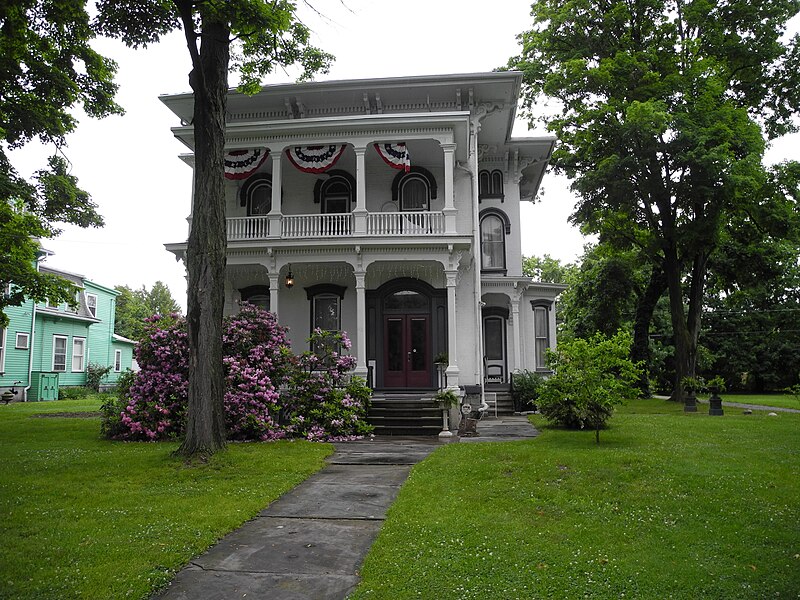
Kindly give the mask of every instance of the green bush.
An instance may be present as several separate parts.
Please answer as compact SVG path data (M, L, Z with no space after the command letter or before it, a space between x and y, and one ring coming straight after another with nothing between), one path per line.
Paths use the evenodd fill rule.
M74 400L83 399L89 396L91 392L87 387L81 386L74 387L60 387L58 391L58 400Z
M89 363L86 372L86 387L95 392L99 392L101 381L111 370L112 366L105 366L94 363Z
M130 369L126 369L118 377L115 389L115 394L109 395L100 406L101 418L101 435L106 438L113 439L123 434L128 429L122 424L121 416L129 400L129 390L135 378L135 373Z
M518 412L527 411L533 411L537 409L537 401L544 378L541 374L526 370L517 371L512 374L512 388L511 392L514 405L514 410Z
M548 364L554 374L542 383L538 401L539 410L548 421L568 428L585 429L594 429L599 444L599 432L613 413L614 406L623 402L627 398L636 397L638 392L636 384L640 375L640 369L629 358L631 335L621 331L611 338L598 334L589 339L577 339L560 344L556 351L548 351Z

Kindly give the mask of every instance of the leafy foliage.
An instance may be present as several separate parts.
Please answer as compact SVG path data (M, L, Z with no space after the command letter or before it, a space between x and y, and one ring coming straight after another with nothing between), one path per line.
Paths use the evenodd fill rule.
M109 365L103 365L95 363L88 363L86 370L86 387L95 392L99 392L100 386L103 378L111 371L112 367Z
M511 377L512 381L511 392L514 405L514 410L519 412L536 410L539 395L544 378L541 374L535 372L524 370L513 372Z
M115 289L120 293L116 300L115 327L115 332L125 337L138 341L145 337L146 327L146 319L155 315L180 315L180 307L172 296L168 286L157 280L150 290L144 286L136 291L127 286L116 286Z
M531 120L541 119L561 142L553 157L554 165L573 180L572 189L582 197L572 217L583 229L620 248L635 248L657 270L662 270L669 296L676 386L683 376L694 374L708 262L718 246L723 226L736 214L754 215L775 190L770 181L774 173L761 164L766 141L793 129L792 118L800 108L800 36L783 43L786 22L800 10L795 0L776 0L766 3L646 0L634 3L621 0L577 2L543 0L532 5L533 28L521 34L522 54L509 60L509 66L525 72L525 111ZM547 111L545 99L555 99L556 111Z
M26 299L68 301L74 297L74 287L64 279L39 273L35 267L40 248L36 238L52 238L60 232L58 224L69 223L84 227L98 227L104 224L88 194L78 187L77 178L70 174L69 164L63 155L66 135L75 130L77 123L73 108L80 104L88 116L99 117L121 113L122 109L112 100L117 86L112 82L116 67L114 62L99 55L90 46L95 36L84 1L50 2L23 0L3 4L0 10L0 167L0 288L13 283L12 295L0 297L0 325L7 324L4 307L20 305ZM44 167L35 173L32 181L25 180L14 168L6 152L20 147L37 138L44 144L52 144L56 152Z
M554 372L542 385L539 393L538 406L542 415L550 421L564 427L580 429L590 428L595 430L598 444L600 430L613 413L615 406L637 395L636 383L640 375L639 368L628 359L632 339L628 333L620 331L611 338L597 334L590 339L577 339L559 344L557 350L548 352L548 365Z
M339 333L315 332L311 339L316 348L326 351L307 352L297 358L291 351L285 328L278 325L274 314L243 302L239 313L226 319L223 340L226 381L224 411L228 440L273 440L297 434L311 440L348 439L369 433L371 429L365 419L371 391L360 378L347 379L355 364L355 357L339 354L337 347L350 348L346 335ZM120 385L118 400L104 404L102 432L116 439L149 440L173 439L181 436L185 427L188 396L188 338L184 319L157 315L148 319L147 334L135 351L141 368L127 388Z

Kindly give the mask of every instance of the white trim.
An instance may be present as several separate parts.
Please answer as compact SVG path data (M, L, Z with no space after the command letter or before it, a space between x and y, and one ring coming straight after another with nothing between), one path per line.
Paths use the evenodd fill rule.
M66 365L67 361L67 348L68 336L57 334L53 334L52 353L52 372L67 372L67 367ZM64 361L63 368L56 369L55 356L56 358L56 348L57 340L64 340L64 353L63 351Z
M114 357L114 372L120 373L122 369L122 350L116 349Z
M15 345L15 349L29 350L30 342L30 334L27 332L16 332ZM24 345L20 343L20 338L24 336Z
M72 346L71 372L81 372L85 371L87 354L87 349L86 338L74 336ZM81 354L76 354L76 346L80 346L81 350ZM80 368L76 368L76 363L79 363ZM75 361L77 357L79 360Z

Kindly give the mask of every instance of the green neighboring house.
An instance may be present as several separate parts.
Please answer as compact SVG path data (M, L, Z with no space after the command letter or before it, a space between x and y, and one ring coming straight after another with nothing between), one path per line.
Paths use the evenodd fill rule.
M39 263L39 271L58 275L69 280L78 287L75 305L40 303L27 300L20 306L8 308L9 326L0 330L0 393L10 390L15 394L14 401L57 400L59 388L85 385L87 365L94 364L111 367L111 372L103 379L102 386L113 386L122 372L133 367L133 351L135 342L114 333L115 310L117 291L87 280L84 276L50 268Z

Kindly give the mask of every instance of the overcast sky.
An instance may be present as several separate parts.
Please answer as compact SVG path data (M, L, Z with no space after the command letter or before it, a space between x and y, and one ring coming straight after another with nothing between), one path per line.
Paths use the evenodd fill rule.
M191 191L191 170L176 157L187 149L174 138L169 128L179 123L158 99L159 95L188 91L189 57L181 36L176 33L152 48L133 51L112 40L97 40L96 49L119 62L117 99L127 114L98 120L82 117L76 133L69 137L66 155L82 187L91 194L105 220L105 228L93 230L68 227L60 237L46 242L46 247L57 253L46 262L49 266L82 274L102 285L151 286L157 280L164 281L185 310L184 268L162 244L186 240ZM516 36L530 25L529 1L498 0L477 10L466 10L463 0L406 0L398 4L361 0L345 0L346 5L330 0L311 3L327 17L321 18L302 5L302 16L314 31L314 44L337 57L329 73L317 79L342 79L491 71L519 52ZM566 262L576 260L586 240L566 221L575 203L565 180L548 173L543 182L544 192L538 204L523 203L522 221L523 255L549 254ZM11 155L12 162L24 176L45 164L52 149L32 143ZM793 143L800 148L800 136L778 142L767 156L772 162L790 154ZM278 72L265 83L290 83L298 74ZM520 122L513 133L517 136L530 135Z

